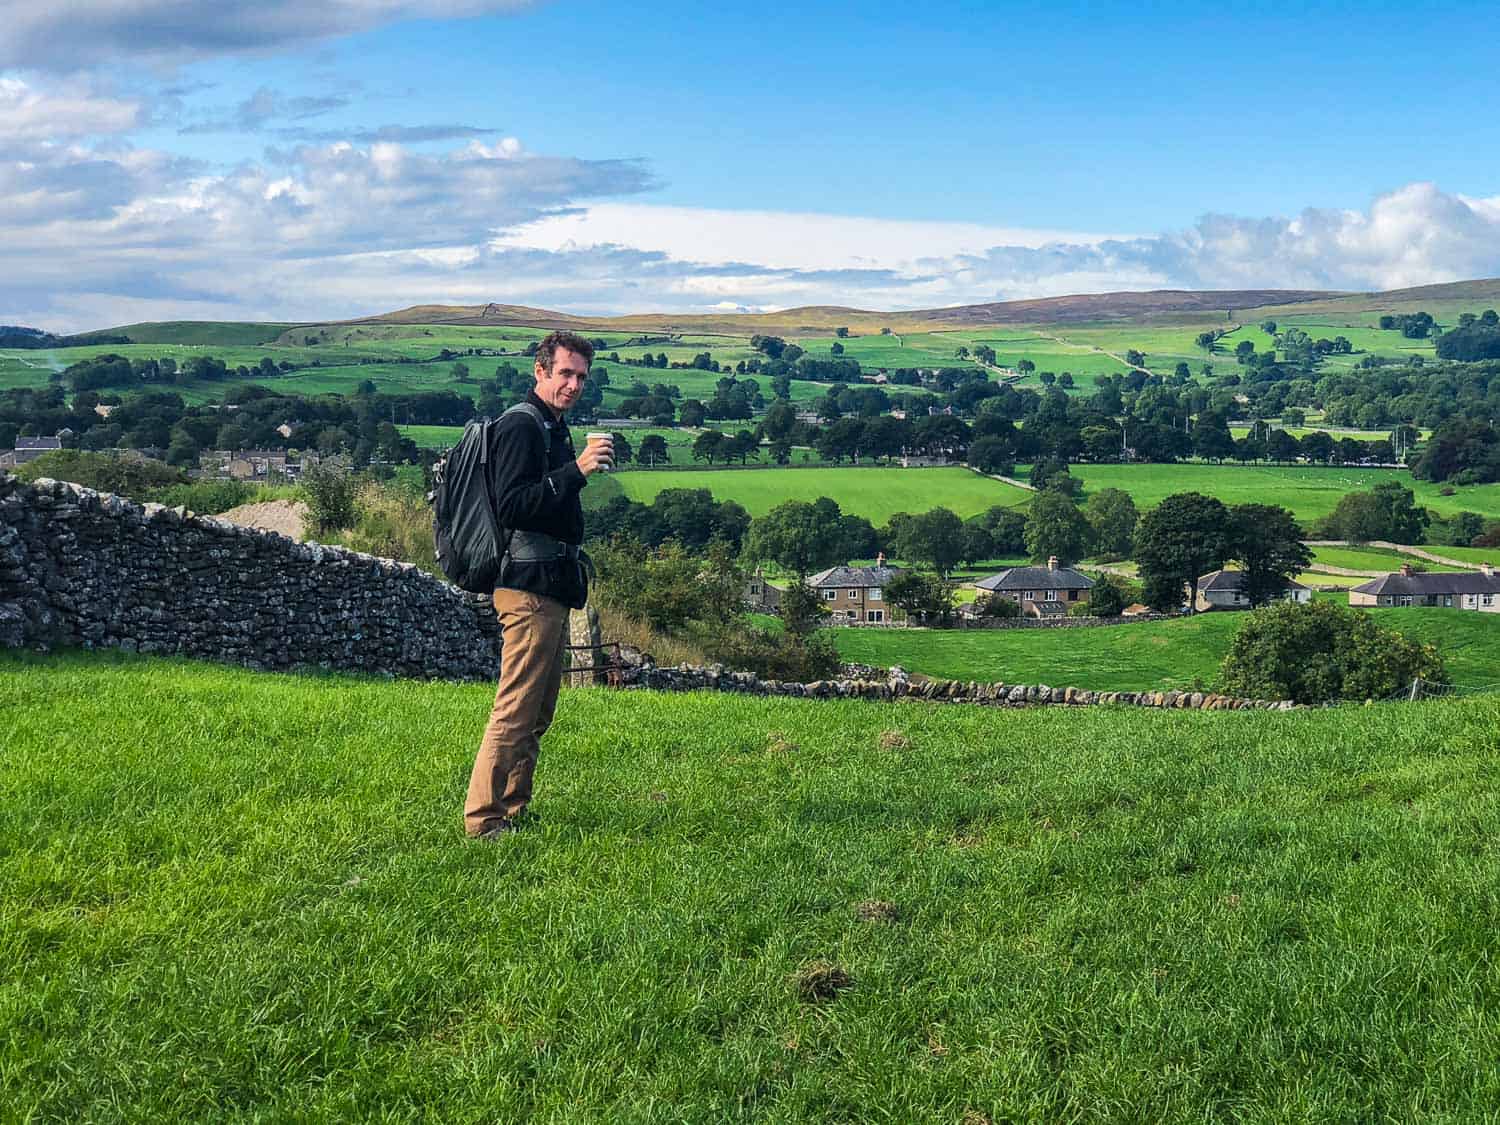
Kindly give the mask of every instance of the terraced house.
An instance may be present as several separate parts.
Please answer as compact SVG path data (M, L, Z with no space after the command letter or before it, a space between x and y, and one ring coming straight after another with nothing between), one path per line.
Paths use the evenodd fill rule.
M875 566L835 566L808 577L807 583L818 591L834 623L850 625L883 625L905 620L905 614L888 603L885 597L885 587L902 572L901 568L886 566L883 554L877 557Z
M1484 563L1477 572L1417 572L1408 564L1403 564L1399 572L1386 575L1352 588L1349 593L1349 605L1354 606L1423 606L1453 608L1493 613L1500 612L1500 578L1490 564Z

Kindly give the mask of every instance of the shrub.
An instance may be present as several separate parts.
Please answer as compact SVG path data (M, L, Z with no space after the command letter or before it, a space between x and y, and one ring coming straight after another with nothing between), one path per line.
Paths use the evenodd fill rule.
M832 636L824 632L801 636L782 631L773 631L736 621L712 627L702 626L689 631L710 660L738 670L751 672L763 679L804 682L829 678L836 674L840 661Z
M68 449L47 452L19 469L17 475L24 480L33 481L40 478L64 480L100 491L116 493L138 501L152 500L156 490L175 485L188 483L186 474L161 462L145 458Z
M1392 630L1381 628L1369 615L1325 600L1305 604L1281 603L1251 612L1239 629L1221 666L1221 689L1227 693L1255 698L1288 699L1301 703L1385 698L1418 678L1437 683L1447 682L1442 660L1433 646L1417 643Z
M221 513L250 502L257 494L257 488L244 482L231 479L207 479L185 484L176 484L157 490L153 497L155 501L173 507L182 506L195 513L213 515Z
M1107 575L1100 575L1091 590L1088 605L1090 613L1099 616L1119 616L1128 603L1120 584Z
M341 543L354 550L415 565L435 576L442 577L436 558L431 509L424 499L405 488L368 482L357 492L355 525L339 537Z
M302 488L309 510L309 520L315 533L324 533L346 529L354 525L358 515L356 502L359 485L356 477L346 462L330 458L308 467L303 473Z
M980 601L978 608L981 615L987 617L1003 619L1015 618L1020 616L1022 611L1019 603L1012 598L999 594L989 594Z

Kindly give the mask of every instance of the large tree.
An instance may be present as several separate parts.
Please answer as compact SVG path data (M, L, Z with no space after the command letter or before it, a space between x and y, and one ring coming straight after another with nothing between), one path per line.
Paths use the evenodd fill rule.
M785 502L750 523L747 551L752 559L773 561L801 577L844 560L838 557L843 545L843 536L836 502L826 501L833 506L833 519L828 518L828 512L818 507L825 502L821 500L816 504L794 500Z
M1025 539L1028 555L1039 562L1055 555L1061 565L1069 566L1083 558L1092 548L1093 530L1084 514L1070 497L1058 491L1047 489L1037 494L1031 504L1025 530Z
M1119 559L1128 558L1132 552L1134 531L1140 515L1130 494L1121 489L1107 488L1091 494L1085 507L1085 515L1093 529L1096 549L1101 556Z
M1288 582L1311 562L1311 553L1302 541L1303 531L1288 510L1279 506L1251 503L1234 506L1230 511L1230 556L1240 563L1242 591L1252 607L1262 606L1278 598Z
M1186 589L1196 593L1196 580L1204 573L1221 567L1229 553L1229 512L1219 500L1194 492L1171 494L1139 520L1135 533L1135 556L1143 582L1147 602L1155 609L1169 612L1181 604ZM1193 595L1187 600L1191 610Z
M901 558L909 562L926 564L945 577L964 556L966 543L963 524L957 515L948 509L939 507L903 522L897 532L895 546Z

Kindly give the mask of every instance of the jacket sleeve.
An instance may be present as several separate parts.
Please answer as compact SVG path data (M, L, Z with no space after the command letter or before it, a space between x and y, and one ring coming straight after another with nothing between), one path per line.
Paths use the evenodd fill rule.
M587 480L572 459L558 469L547 472L544 440L535 423L523 417L494 428L490 456L497 519L502 526L524 530L543 531L550 515L584 486Z

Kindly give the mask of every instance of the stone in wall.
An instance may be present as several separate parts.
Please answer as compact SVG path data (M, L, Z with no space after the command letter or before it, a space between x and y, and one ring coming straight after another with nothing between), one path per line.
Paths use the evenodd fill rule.
M498 673L500 630L488 598L466 593L411 566L332 546L301 544L279 535L46 479L27 484L0 474L0 646L114 648L137 652L182 654L266 669L313 667L418 678L490 680Z

